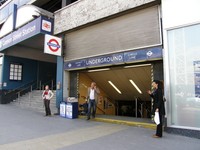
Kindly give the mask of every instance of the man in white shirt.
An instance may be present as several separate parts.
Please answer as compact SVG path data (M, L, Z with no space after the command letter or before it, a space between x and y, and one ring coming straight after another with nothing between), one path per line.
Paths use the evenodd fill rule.
M98 95L100 92L98 88L97 89L96 84L97 83L93 82L92 81L91 86L92 87L88 88L88 107L87 120L91 119L90 118L91 112L92 109L92 117L95 118L96 111L96 107L98 102L97 103L98 99Z

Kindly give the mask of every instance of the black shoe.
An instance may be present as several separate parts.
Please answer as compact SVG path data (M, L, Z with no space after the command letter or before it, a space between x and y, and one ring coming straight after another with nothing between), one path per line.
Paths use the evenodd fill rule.
M87 120L90 120L90 117L87 117Z

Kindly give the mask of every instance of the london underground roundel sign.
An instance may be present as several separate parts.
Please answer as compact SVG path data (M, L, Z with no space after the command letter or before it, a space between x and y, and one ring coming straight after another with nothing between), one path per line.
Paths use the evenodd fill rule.
M44 49L44 53L50 54L54 55L61 56L61 43L62 45L61 40L61 38L60 38L46 34L45 37L45 44L44 42L45 46Z
M47 44L48 45L50 50L53 52L54 52L58 51L60 47L59 42L55 39L53 38L52 40L51 38Z

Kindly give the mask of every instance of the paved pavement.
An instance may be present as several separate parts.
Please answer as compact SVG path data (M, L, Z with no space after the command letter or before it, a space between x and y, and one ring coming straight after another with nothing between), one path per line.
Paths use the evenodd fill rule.
M142 128L123 125L91 121L87 121L83 119L67 119L56 116L48 117L44 117L44 114L21 108L9 104L7 105L0 105L0 150L68 150L161 150L200 150L200 140L171 134L164 133L164 137L161 139L155 139L150 136L154 133L154 130Z

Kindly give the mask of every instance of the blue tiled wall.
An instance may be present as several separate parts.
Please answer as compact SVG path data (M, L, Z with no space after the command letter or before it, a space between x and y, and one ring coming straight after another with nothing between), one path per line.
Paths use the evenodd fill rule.
M2 82L7 84L5 85L7 86L2 86L3 91L4 90L8 90L15 89L19 87L34 81L34 82L38 81L42 81L42 84L51 84L51 79L52 80L54 80L54 84L55 86L56 76L56 63L51 63L33 60L22 58L14 57L5 55L4 58L2 69ZM13 81L9 80L10 67L10 63L15 63L22 64L23 68L22 72L22 80L20 81ZM49 80L50 82L48 82Z
M5 85L6 82L6 86L3 86L2 89L7 90L14 89L19 87L25 84L27 84L31 82L32 81L36 81L37 79L37 61L32 60L28 59L14 57L5 55L4 57L3 66L2 77L2 81ZM20 81L13 81L9 80L10 67L10 63L17 63L22 64L23 68L22 73L22 80Z

